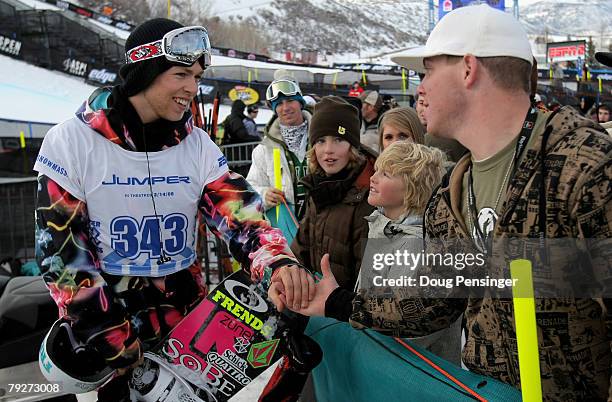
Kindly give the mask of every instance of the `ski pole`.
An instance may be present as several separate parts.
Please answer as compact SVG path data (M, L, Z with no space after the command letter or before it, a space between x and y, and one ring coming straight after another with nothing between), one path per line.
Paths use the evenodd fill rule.
M423 361L442 374L447 378L467 392L479 401L482 402L487 402L487 400L478 394L466 385L459 381L459 380L437 365L401 339L396 337L392 338L398 343L413 353L418 357L422 359Z
M210 135L211 135L212 123L212 109L209 109L208 112L207 127L206 132Z
M289 207L284 197L283 196L282 201L288 212L296 227L297 228L299 228L299 224L295 216Z
M218 91L217 91L213 105L213 112L211 133L214 139L216 139L218 117L220 104L220 95Z
M194 126L199 127L198 116L198 111L196 105L196 101L197 100L193 99L190 106Z
M203 104L204 100L203 93L201 88L199 88L199 95L195 97L198 99L198 108L200 113L201 123L201 128L205 129L204 128L206 123L205 120L205 116L203 108Z

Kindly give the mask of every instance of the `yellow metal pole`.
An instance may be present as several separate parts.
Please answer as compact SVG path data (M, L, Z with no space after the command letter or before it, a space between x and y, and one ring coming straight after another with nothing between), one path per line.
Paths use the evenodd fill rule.
M279 148L273 148L273 164L274 170L275 188L281 190L282 190L282 181L281 158L281 154ZM276 206L276 215L277 225L279 220L280 208L280 204Z
M602 92L602 78L600 77L598 77L599 91L600 95Z
M530 260L515 260L510 263L511 278L517 279L516 284L513 288L513 300L518 352L522 400L532 402L542 402L542 394L536 320L533 282L532 277L532 266Z
M170 19L171 17L171 0L168 0L167 5L167 18Z

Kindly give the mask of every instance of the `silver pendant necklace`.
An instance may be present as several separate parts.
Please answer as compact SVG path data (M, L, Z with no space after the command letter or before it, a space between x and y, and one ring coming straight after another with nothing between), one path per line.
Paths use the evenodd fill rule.
M506 171L493 208L497 216L497 208L505 189L511 172L513 167L516 154L516 148L511 158L511 161ZM466 199L468 222L468 230L472 233L472 237L474 237L473 234L475 226L478 223L472 219L477 220L479 216L472 217L472 208L470 208L470 200L469 191L466 191ZM473 193L473 183L468 179L471 190ZM473 210L478 211L476 203L474 201ZM485 240L488 235L483 233L484 234ZM470 175L471 173L472 166L470 166Z

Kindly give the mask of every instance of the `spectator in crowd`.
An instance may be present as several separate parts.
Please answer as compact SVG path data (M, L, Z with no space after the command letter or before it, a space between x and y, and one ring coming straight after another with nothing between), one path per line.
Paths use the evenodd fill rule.
M416 107L415 103L416 104L415 96L413 95L408 95L408 99L409 107L415 108Z
M299 85L288 76L279 75L280 78L273 81L266 90L266 97L274 113L264 130L264 137L261 143L255 147L252 153L252 164L247 176L247 180L263 198L267 217L274 227L280 228L288 239L293 239L297 228L293 220L301 220L304 214L305 208L306 188L299 182L307 173L308 167L306 155L308 144L308 132L311 114L305 107L305 102ZM274 161L274 149L281 149L281 159L282 190L274 187L275 180ZM281 206L278 221L276 217L276 206Z
M313 109L315 104L320 100L320 97L318 95L314 94L307 94L303 96L306 106L306 108Z
M598 61L603 64L609 67L612 67L612 52L596 52L595 56ZM607 131L611 136L612 134L612 120L608 120L607 122L601 124ZM608 108L608 117L610 114L610 112Z
M380 112L381 115L387 111L391 109L393 109L399 107L399 103L397 101L392 95L386 94L382 95L383 105Z
M587 97L583 96L584 97L580 97L579 103L579 107L580 113L584 116L588 116L588 113L593 106L595 102L595 99L591 97Z
M345 101L353 106L358 109L360 122L362 122L362 106L363 104L360 98L345 96L347 97L342 97Z
M367 223L364 218L372 212L372 207L367 202L369 187L369 179L373 172L374 158L367 150L363 150L359 140L360 136L359 110L340 97L326 96L316 105L309 129L308 174L302 181L308 191L308 196L305 214L291 246L301 263L313 271L321 273L320 262L323 255L331 252L331 268L337 276L339 284L349 290L355 286L364 247L367 240ZM304 400L312 400L313 384L308 381L303 391ZM270 291L279 294L281 289L277 288Z
M427 105L424 96L421 96L417 94L417 100L415 105L415 109L419 118L419 119L425 130L426 132L427 128L427 122L425 117L424 114L425 109Z
M352 85L350 90L349 91L348 96L353 97L359 97L364 91L364 90L360 85L358 81L355 81Z
M226 118L223 123L224 129L224 144L234 144L258 141L260 140L259 136L251 134L246 128L245 123L246 116L244 114L246 107L245 103L242 100L238 99L233 102L230 114Z
M598 122L601 123L606 123L610 121L610 114L611 110L609 106L606 104L602 104L597 108L598 114Z
M254 104L247 107L247 115L243 118L243 123L250 137L256 137L260 140L261 138L257 129L257 125L255 120L257 117L259 110L258 104Z
M564 259L555 262L554 269L571 277L595 272L590 262L609 261L610 237L612 233L610 198L610 178L612 142L596 125L582 118L569 106L551 115L530 107L530 76L533 57L527 36L519 22L510 15L485 5L455 9L444 17L432 32L424 48L417 48L395 59L405 67L427 72L418 90L427 100L428 132L457 140L469 150L435 193L425 213L425 230L428 237L443 239L467 239L492 256L504 255L504 251L491 252L489 239L570 237L598 240L589 242L588 250L561 250ZM546 401L571 400L605 400L609 398L611 351L606 315L611 306L606 299L535 299L538 333L547 335L538 337L542 377L542 392ZM502 299L473 297L460 302L450 299L429 299L425 310L415 312L410 320L416 329L414 335L433 332L453 322L458 314L465 312L467 342L463 351L463 363L472 371L493 377L518 387L520 382L512 305ZM588 357L578 365L573 364L571 355L576 348L587 351ZM564 316L568 325L561 327L543 317ZM493 258L488 269L507 264Z
M391 144L397 141L406 140L420 144L424 144L424 129L415 110L409 107L399 107L388 111L383 114L378 127L379 143L379 148L381 151L385 149Z
M377 153L379 152L378 145L378 138L377 129L379 120L382 114L383 103L383 99L377 91L372 90L363 92L360 97L362 104L361 112L362 116L361 135L361 143Z

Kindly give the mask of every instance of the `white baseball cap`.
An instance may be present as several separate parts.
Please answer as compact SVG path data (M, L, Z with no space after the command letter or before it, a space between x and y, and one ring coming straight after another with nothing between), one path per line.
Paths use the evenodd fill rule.
M419 72L424 72L423 58L441 55L462 56L469 54L479 57L487 57L508 56L523 59L532 64L533 60L533 55L527 35L519 21L509 14L491 7L486 4L466 6L454 10L442 18L432 31L425 46L417 47L391 58L392 61L409 69Z
M606 65L607 66L612 67L612 52L596 52L595 55L596 60L602 64Z

